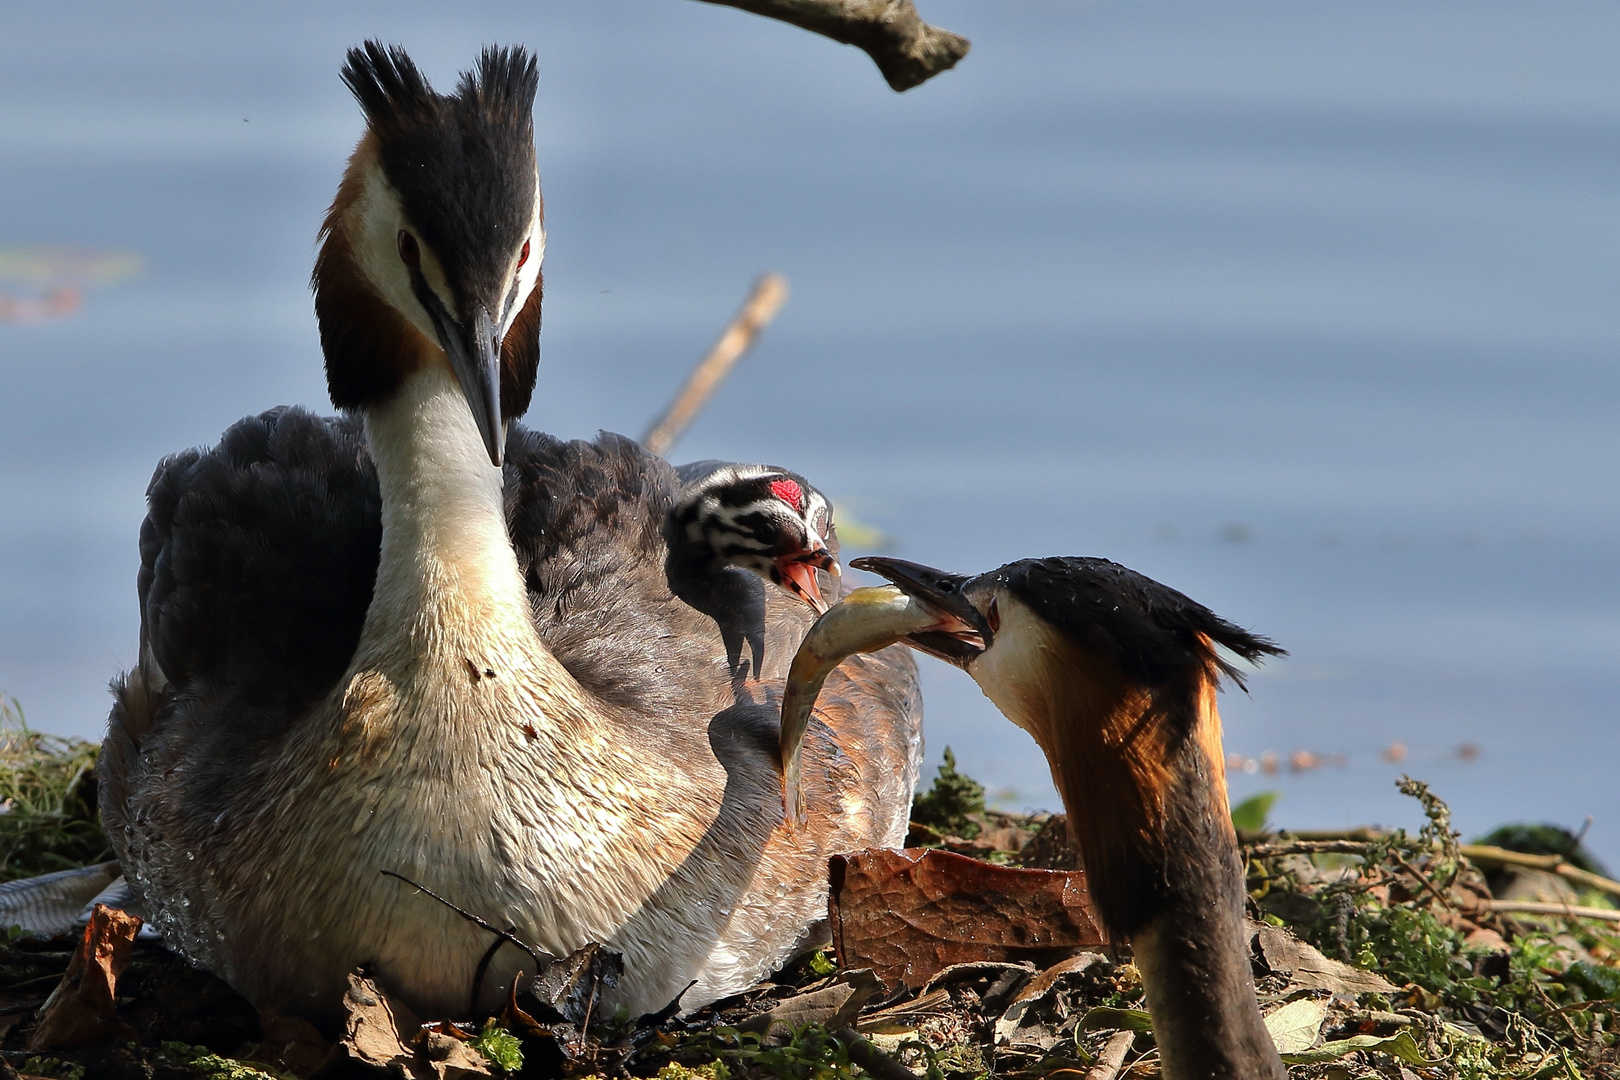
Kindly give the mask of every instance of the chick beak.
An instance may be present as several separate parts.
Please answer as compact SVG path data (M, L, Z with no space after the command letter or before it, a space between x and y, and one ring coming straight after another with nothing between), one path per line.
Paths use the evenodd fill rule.
M501 339L497 336L485 304L477 303L466 323L440 327L441 341L470 409L492 463L497 467L501 466L504 437L501 415L500 378Z
M852 561L850 566L886 577L898 589L939 615L938 623L924 630L906 635L905 642L922 651L964 669L990 646L993 640L993 630L985 616L966 599L964 589L970 579L963 575L952 574L909 561L880 557L864 557Z
M825 570L833 574L835 578L841 577L841 568L826 546L807 552L799 552L779 557L774 562L784 587L808 604L819 615L825 613L828 606L822 595L816 570Z

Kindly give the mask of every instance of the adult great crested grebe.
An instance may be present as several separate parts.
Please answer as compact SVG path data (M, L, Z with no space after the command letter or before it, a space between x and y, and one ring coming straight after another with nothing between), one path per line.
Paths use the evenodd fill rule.
M369 964L387 989L425 1016L460 1012L489 937L381 870L405 875L558 956L594 940L624 953L626 973L602 1008L659 1009L694 979L687 1007L747 986L810 941L825 913L826 856L903 837L919 753L920 707L912 662L899 654L855 660L836 676L839 701L811 737L811 826L782 829L774 688L782 683L792 648L769 650L755 682L735 682L717 621L671 593L664 529L682 483L669 465L619 436L569 443L515 427L536 382L544 236L532 134L535 65L522 49L488 49L452 96L436 94L403 52L371 43L350 52L344 74L368 121L325 222L313 282L331 399L350 416L328 420L288 408L239 421L213 450L182 453L158 466L141 535L141 655L119 684L99 767L104 821L132 887L168 941L260 1005L330 1020L354 966ZM779 589L763 597L773 626L810 625L811 610ZM484 984L492 994L517 974L521 956L503 949Z
M1239 672L1216 651L1217 644L1249 662L1284 651L1168 587L1103 558L1026 559L971 578L899 560L867 557L850 564L887 577L894 586L854 591L818 621L795 659L782 710L784 770L791 782L798 745L820 678L850 654L903 640L966 671L1003 714L1030 733L1046 755L1084 862L1099 915L1112 937L1131 941L1167 1080L1284 1080L1287 1074L1260 1015L1247 947L1242 863L1230 817L1216 693L1222 676L1241 682Z

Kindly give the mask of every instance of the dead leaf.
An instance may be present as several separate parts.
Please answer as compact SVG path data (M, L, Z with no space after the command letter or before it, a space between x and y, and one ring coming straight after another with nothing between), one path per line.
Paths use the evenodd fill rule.
M1064 976L1082 972L1095 963L1106 963L1106 958L1096 953L1083 953L1054 965L1031 980L1017 995L994 1025L994 1040L997 1045L1005 1044L1019 1028L1029 1011L1041 1003L1058 985Z
M796 1029L811 1023L820 1024L828 1030L835 1031L851 1024L865 1004L884 992L884 985L869 969L858 969L845 973L843 982L786 999L767 1011L737 1024L739 1030L759 1032L768 1036L778 1026Z
M436 1080L461 1080L474 1077L489 1077L493 1075L487 1060L464 1041L452 1035L439 1031L425 1031L422 1038L422 1052L427 1064Z
M974 961L1030 961L1043 968L1085 949L1095 950L1106 944L1081 871L1028 870L987 864L943 851L871 849L831 858L829 911L837 954L846 967L870 967L881 980L920 988L935 974L955 964Z
M1336 995L1355 996L1368 993L1388 994L1398 989L1377 973L1359 969L1327 957L1310 945L1284 929L1267 924L1250 922L1251 945L1271 972L1287 976L1289 980L1288 992L1300 989L1326 990Z
M301 1077L308 1077L321 1067L331 1053L332 1044L322 1036L312 1023L301 1018L285 1016L268 1008L260 1013L261 1040L251 1059Z
M601 989L614 987L623 972L623 956L596 943L589 943L567 956L550 963L528 986L528 992L553 1011L555 1016L536 1016L541 1022L561 1020L582 1027Z
M31 1051L45 1051L60 1047L92 1044L119 1039L136 1040L135 1030L118 1017L115 1006L117 977L126 969L132 957L134 941L143 920L100 903L93 909L78 946L60 983L41 1008L41 1020L26 1044Z
M1081 1020L1080 1027L1081 1031L1106 1030L1124 1030L1143 1033L1153 1032L1152 1016L1145 1010L1099 1006L1089 1009Z
M1279 1054L1293 1054L1307 1051L1316 1043L1327 1013L1329 998L1303 998L1283 1004L1264 1018L1265 1025Z
M363 970L348 975L349 988L342 1003L346 1013L343 1036L332 1052L333 1059L342 1057L408 1080L459 1080L470 1077L489 1077L493 1075L484 1058L452 1036L430 1031L422 1038L422 1054L409 1044L422 1031L419 1019L405 1005L392 1002Z

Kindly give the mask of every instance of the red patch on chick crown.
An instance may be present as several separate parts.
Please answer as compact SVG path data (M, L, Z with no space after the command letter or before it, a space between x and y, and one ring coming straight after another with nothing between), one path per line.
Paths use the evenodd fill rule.
M795 481L789 478L783 478L770 482L770 489L777 497L789 505L797 512L802 512L804 496L801 486Z

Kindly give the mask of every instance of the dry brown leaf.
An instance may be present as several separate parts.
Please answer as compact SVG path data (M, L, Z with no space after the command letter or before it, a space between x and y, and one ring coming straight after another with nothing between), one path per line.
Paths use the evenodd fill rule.
M870 849L831 858L829 911L837 954L845 967L870 967L883 981L920 988L935 974L954 964L976 961L1030 961L1043 969L1080 951L1107 945L1093 908L1083 872L1017 869L985 863L943 851Z
M849 1026L865 1004L883 992L884 986L869 969L856 969L843 974L842 981L834 985L785 999L766 1012L750 1018L737 1025L739 1029L769 1035L772 1029L782 1025L793 1030L815 1022L832 1031Z
M60 1047L86 1045L120 1039L136 1040L135 1030L118 1017L115 1005L117 979L131 961L135 937L143 922L140 918L100 903L96 905L63 978L41 1009L41 1021L26 1043L30 1051L45 1051Z
M1254 947L1271 971L1289 977L1288 993L1298 989L1326 990L1337 995L1354 996L1367 993L1390 993L1398 989L1377 973L1359 969L1327 957L1283 928L1251 922L1249 926Z
M343 1035L333 1052L333 1057L343 1055L356 1062L410 1080L460 1080L467 1077L488 1077L493 1075L484 1058L452 1036L430 1031L423 1036L420 1056L410 1043L421 1031L421 1022L405 1005L391 1002L373 980L358 970L348 976L349 988L342 1003L346 1013Z
M994 1026L994 1038L997 1045L1006 1043L1019 1028L1028 1012L1046 998L1065 975L1084 971L1093 964L1107 961L1098 953L1082 953L1062 961L1036 976L1018 993Z
M268 1008L260 1013L261 1040L251 1059L300 1077L308 1077L317 1071L331 1054L332 1044L322 1036L312 1023L301 1018L285 1016Z

